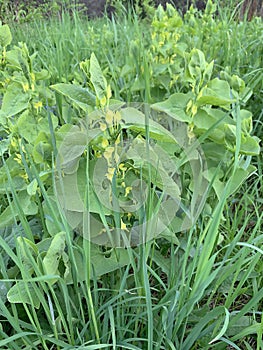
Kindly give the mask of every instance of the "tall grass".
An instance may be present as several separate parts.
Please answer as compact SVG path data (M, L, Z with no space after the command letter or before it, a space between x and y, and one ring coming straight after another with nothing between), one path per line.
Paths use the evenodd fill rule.
M31 157L27 154L30 165L26 167L29 180L36 178L40 195L50 209L50 218L58 231L65 231L67 251L69 257L72 282L67 284L61 276L43 275L43 255L35 257L25 239L36 236L36 231L45 228L45 217L40 217L38 227L24 213L7 168L11 191L7 201L13 200L18 216L17 222L12 228L12 242L7 240L8 232L3 230L0 235L0 266L1 270L0 293L0 349L88 349L170 349L174 350L207 349L262 349L263 317L262 313L263 301L262 265L263 245L262 216L263 200L262 155L254 161L258 170L237 193L229 197L228 190L233 177L227 183L220 200L210 213L204 212L192 228L178 235L180 244L156 239L136 248L127 248L129 264L102 276L96 274L96 267L91 265L91 243L80 236L76 238L69 226L62 210L50 199ZM134 96L129 89L121 91L120 71L127 62L130 43L135 39L141 42L139 55L133 57L134 65L139 64L147 43L148 23L140 21L130 13L123 18L116 18L111 21L105 18L94 21L82 20L76 12L72 19L66 12L59 21L54 19L26 24L13 30L14 40L27 42L30 50L39 52L35 64L50 71L50 83L67 82L83 78L79 69L79 62L89 57L94 51L111 80L115 98L126 97L129 102ZM259 21L238 23L228 16L216 37L212 36L204 43L201 36L194 36L192 45L205 51L208 57L215 59L219 70L228 65L233 73L241 74L252 88L256 91L254 103L251 108L255 113L255 132L262 136L262 98L260 94L262 88L261 43L255 32L263 27ZM6 294L11 285L19 282L24 284L28 303L7 303ZM80 266L76 259L76 250L85 258ZM19 271L20 280L12 278L11 266L14 271ZM25 149L21 148L22 161L26 162ZM19 246L17 238L23 236L25 241ZM32 278L28 266L33 266L35 273ZM219 42L223 43L218 53ZM44 239L49 239L43 230ZM84 278L78 278L84 271ZM145 68L149 84L150 78ZM52 127L49 132L54 136Z
M89 58L93 51L104 69L116 98L120 98L132 102L136 99L142 101L144 96L131 91L131 82L143 75L142 62L148 55L147 51L150 44L150 28L151 18L139 19L135 13L122 9L111 20L105 17L97 20L88 20L76 12L72 14L65 12L58 18L53 17L48 20L39 20L19 25L13 25L12 29L15 42L23 41L27 43L31 52L39 52L34 62L38 66L47 69L50 73L50 84L76 80L83 85L87 83L79 67L80 62ZM218 14L205 19L197 14L194 23L186 15L182 38L188 45L190 49L195 47L203 51L208 62L215 60L215 75L227 68L230 74L236 74L242 77L246 83L254 92L253 101L249 107L257 120L261 120L262 112L263 42L263 26L261 18L254 18L251 22L237 19L234 4L227 6L218 6ZM130 73L124 75L124 70L129 70ZM150 79L150 84L154 83ZM200 27L204 28L201 32Z
M0 345L2 349L119 349L224 349L229 345L236 349L250 348L262 349L262 302L263 298L262 277L263 234L262 229L262 169L244 186L242 191L228 198L226 185L225 192L209 217L203 215L194 227L179 236L180 246L157 239L137 248L127 248L129 256L129 264L111 273L101 276L94 274L94 267L90 265L90 242L80 237L75 241L65 219L63 212L58 214L43 186L32 159L28 176L36 178L44 200L49 202L53 219L57 226L57 230L65 230L73 280L72 284L66 284L64 279L58 276L44 275L41 266L43 262L40 254L36 260L26 242L21 250L15 238L15 251L0 235L1 251L0 260L2 273L1 290L7 290L13 282L22 282L26 287L25 292L28 297L28 302L7 304L2 297L0 301L1 318ZM19 217L19 222L13 227L15 236L21 236L21 226L24 237L30 238L36 234L30 222L23 213L22 207L13 188L12 194ZM12 279L6 263L6 256L10 260L9 264L20 271L21 279ZM86 258L80 267L75 260L74 249L80 250ZM28 268L32 265L36 274L32 277ZM85 278L78 279L83 270ZM59 278L55 285L51 281L55 278ZM10 185L12 190L12 182L10 177Z

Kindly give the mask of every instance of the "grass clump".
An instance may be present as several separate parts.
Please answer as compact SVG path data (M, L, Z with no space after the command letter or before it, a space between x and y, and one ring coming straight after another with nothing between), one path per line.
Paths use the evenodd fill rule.
M209 1L205 11L201 13L192 8L183 17L172 7L158 8L151 18L140 19L130 11L125 16L86 21L76 13L71 17L65 12L61 18L22 24L18 27L4 25L0 26L1 62L1 88L0 249L1 278L0 283L0 349L227 349L262 349L262 344L262 171L260 149L261 126L262 48L257 34L263 26L260 20L238 22L224 12L216 13L216 7Z

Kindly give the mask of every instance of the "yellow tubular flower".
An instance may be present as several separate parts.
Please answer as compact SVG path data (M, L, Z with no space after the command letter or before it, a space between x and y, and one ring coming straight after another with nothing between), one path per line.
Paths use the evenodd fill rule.
M121 220L121 230L124 230L129 231L127 229L127 225Z
M17 161L17 163L22 164L22 158L21 154L17 153L16 152L16 157L13 159Z
M132 189L132 187L129 186L125 188L125 196L126 198L131 191Z
M120 142L120 135L118 135L117 139L115 141L115 145L118 145Z
M34 102L33 106L35 106L33 107L37 110L37 114L43 106L43 103L40 101L37 102Z
M193 116L195 116L197 112L197 107L194 103L191 109L192 115Z
M103 97L100 101L101 106L104 107L106 105L107 101L107 100L106 96L103 96Z
M114 151L114 147L107 147L104 153L103 154L103 155L107 161L111 160L113 151Z
M119 166L119 170L123 171L124 173L127 169L127 167L125 167L125 166L122 162Z
M120 157L117 152L115 152L114 157L115 162L118 163L120 159Z
M108 110L106 114L105 119L108 125L112 125L114 118L114 113L110 110Z
M22 85L25 93L26 92L29 90L29 84L27 83L25 83L23 84Z
M108 168L108 173L106 175L107 179L112 182L113 176L114 176L115 168Z
M122 117L121 119L121 113L118 111L117 110L114 116L114 120L116 124L121 121Z
M107 129L107 125L104 123L99 123L100 125L100 129L101 131L105 131Z
M109 143L107 139L105 138L103 138L101 144L101 146L105 149L108 145Z

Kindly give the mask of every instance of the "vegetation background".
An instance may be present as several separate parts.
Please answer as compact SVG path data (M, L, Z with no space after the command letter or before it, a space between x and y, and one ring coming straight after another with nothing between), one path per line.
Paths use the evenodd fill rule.
M263 137L263 46L262 1L205 2L205 9L200 1L186 12L190 2L180 2L179 13L172 8L155 10L150 1L136 2L134 9L119 1L109 4L116 12L94 19L94 4L101 5L101 1L87 2L90 18L86 18L86 8L74 1L23 2L1 0L1 15L0 128L0 349L65 349L165 349L179 350L196 349L263 349L263 343L263 229L262 225L263 189L261 142ZM110 172L113 159L119 156L120 138L129 140L130 152L143 143L148 151L154 143L161 147L171 162L164 163L169 172L179 158L182 199L199 199L194 190L193 174L180 149L172 140L171 131L183 120L187 127L187 141L198 140L209 161L208 173L195 162L194 174L203 174L209 185L208 191L201 192L204 206L193 226L178 232L178 221L172 222L165 234L138 246L124 249L96 245L82 237L83 227L69 225L69 218L77 222L82 209L71 210L75 191L69 191L68 212L58 201L57 185L70 181L72 173L79 174L82 193L99 225L100 234L125 231L135 223L156 215L165 186L160 183L157 172L139 162L124 161L116 173ZM149 179L149 197L142 209L133 214L108 211L94 199L89 204L90 188L94 180L89 171L98 159L103 159L106 166L106 178L112 184L112 192L124 201L133 198L130 184L144 178ZM103 132L86 148L86 114L91 115L91 122ZM72 153L63 170L59 168L56 156L65 138ZM133 103L133 110L120 107L121 117L116 110L109 111L116 104ZM154 124L147 122L149 107L158 112ZM184 213L183 205L177 219Z

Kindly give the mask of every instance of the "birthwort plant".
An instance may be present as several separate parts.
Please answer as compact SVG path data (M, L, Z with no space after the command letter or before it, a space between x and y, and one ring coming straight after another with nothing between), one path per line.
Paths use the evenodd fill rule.
M48 78L48 72L44 70L37 72L33 70L33 59L35 55L29 55L26 45L22 44L7 51L12 39L8 26L4 24L1 28L2 64L2 88L1 125L2 131L1 151L5 161L1 174L2 194L8 187L8 180L4 168L8 166L12 178L13 184L19 195L28 204L24 209L26 215L35 215L39 211L36 199L38 185L36 180L29 176L21 155L22 151L24 162L28 161L27 155L24 151L24 144L30 154L42 180L51 191L52 154L63 158L62 162L63 180L59 182L64 186L72 174L82 178L86 176L86 162L90 162L88 175L92 178L100 172L108 183L105 190L97 189L103 198L93 198L94 184L90 184L90 210L95 216L99 214L102 208L107 208L104 219L99 218L100 226L91 236L100 236L107 229L103 226L108 222L108 239L110 230L135 227L147 216L147 209L144 213L129 212L127 203L131 202L134 208L140 209L146 198L151 201L151 205L167 212L161 205L161 196L174 197L175 215L179 209L185 211L182 207L191 202L189 194L196 191L192 173L198 173L193 169L194 159L199 157L193 153L201 146L204 166L200 168L201 177L211 182L214 191L218 198L232 172L234 163L239 161L232 187L232 192L255 170L250 164L251 156L259 153L259 139L250 135L252 130L252 113L238 107L249 98L250 92L239 77L222 72L221 77L212 79L213 62L207 63L203 53L196 49L186 54L185 84L189 91L172 94L166 101L148 106L133 108L111 98L111 90L102 72L95 55L80 64L82 69L93 88L93 92L76 84L57 84L51 87L56 94L40 82ZM1 214L1 223L3 227L13 222L12 203ZM118 217L114 216L112 206L113 197L122 198L125 208L119 208ZM152 190L140 202L132 184L135 180L139 192L143 194L143 185ZM202 202L198 199L188 214L189 224L199 211L197 203ZM69 103L55 105L55 95L62 94ZM177 231L186 225L182 216L179 224L176 220L171 231ZM73 229L80 225L81 216L74 220ZM156 18L165 15L159 7ZM169 18L180 24L173 12ZM67 211L73 211L74 206L72 201ZM136 208L136 201L142 204ZM199 191L204 192L201 184ZM47 227L51 226L46 219ZM85 193L83 187L80 192Z
M226 71L217 76L214 66L200 50L190 48L172 58L171 63L180 60L180 73L176 83L158 100L154 94L153 104L126 103L112 99L106 68L103 72L94 54L80 65L85 79L75 79L72 84L61 83L48 87L48 80L40 80L33 59L24 43L10 48L11 36L7 25L0 28L1 56L1 168L0 261L1 269L0 284L1 346L20 348L42 347L47 350L55 346L72 347L94 340L88 347L108 347L115 338L125 343L131 329L134 336L130 341L141 349L147 344L152 349L158 341L165 349L174 343L177 348L205 347L210 342L236 341L246 334L258 333L259 345L262 338L259 315L261 294L260 283L260 215L253 214L258 220L253 229L245 234L245 242L240 242L250 222L246 204L239 203L236 217L226 216L224 231L219 230L226 198L256 170L250 166L251 157L259 152L259 140L251 135L252 116L244 107L251 93L242 80ZM145 57L142 85L148 96L154 87L148 85L150 70ZM184 41L183 37L168 37L162 40ZM215 250L221 234L227 233L225 239ZM130 94L132 101L137 99L135 91ZM252 184L260 189L259 183ZM165 54L174 55L169 50ZM155 88L159 88L157 78Z
M250 165L251 157L259 153L259 140L251 135L252 127L252 114L240 107L249 98L250 92L239 77L222 72L221 77L212 79L213 62L207 63L203 53L195 48L185 55L185 92L174 93L165 101L151 105L143 104L130 105L112 98L111 89L94 54L79 64L91 85L89 89L78 84L59 83L48 88L42 81L48 78L48 71L34 71L33 59L35 55L30 55L25 43L7 50L12 39L9 27L3 24L0 28L1 58L1 83L2 103L0 112L2 165L0 170L2 211L0 216L1 228L12 227L15 218L23 216L29 220L34 216L40 218L40 230L29 235L19 235L15 244L21 258L28 266L28 277L33 278L43 273L51 285L55 284L60 276L68 283L73 283L73 277L70 272L69 255L80 267L84 258L79 248L85 238L92 242L91 259L96 268L94 274L104 274L128 263L129 257L124 247L143 244L152 239L163 239L179 244L176 233L188 229L195 223L205 204L213 208L227 186L227 196L233 193L256 169ZM36 290L28 292L26 285L22 281L13 285L7 295L9 302L32 303L39 308ZM117 249L118 254L111 254L105 266L105 257L94 243ZM70 239L74 241L74 250L66 253L67 239L65 228L69 226L72 233ZM19 270L12 266L9 272L11 278L19 277ZM83 271L79 271L78 280L84 279ZM19 202L23 202L23 207L17 206Z

